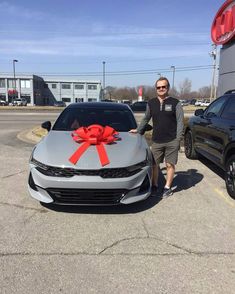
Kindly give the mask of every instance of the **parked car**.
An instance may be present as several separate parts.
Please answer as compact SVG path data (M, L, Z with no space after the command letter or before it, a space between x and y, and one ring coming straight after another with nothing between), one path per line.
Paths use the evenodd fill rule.
M196 159L200 155L205 157L223 169L225 172L224 176L228 193L231 197L235 198L235 94L225 94L211 103L205 110L201 109L197 109L194 116L189 119L188 125L185 130L184 142L185 146L185 154L187 158Z
M137 112L144 112L146 111L147 101L137 101L139 102L135 102L131 105L130 106L132 110L132 111Z
M206 107L210 105L210 100L203 100L200 105L201 106Z
M131 110L128 105L115 103L86 102L71 104L62 111L52 128L49 121L43 123L42 127L48 130L47 136L37 144L32 153L30 161L30 169L28 181L28 188L31 196L41 202L48 203L78 205L107 205L128 204L143 200L150 196L152 172L152 155L143 135L129 133L129 130L137 127L137 123ZM102 163L102 158L110 161ZM106 143L98 144L96 140ZM146 130L152 129L149 124ZM107 145L108 139L112 143Z
M55 107L66 107L66 103L63 101L56 101L54 104Z
M27 100L24 98L17 98L12 101L12 106L27 106Z
M7 106L8 104L8 102L4 100L0 100L0 105L3 106Z
M189 100L180 100L182 106L186 106L190 104Z
M201 106L201 103L204 101L202 100L198 100L193 104L196 106Z

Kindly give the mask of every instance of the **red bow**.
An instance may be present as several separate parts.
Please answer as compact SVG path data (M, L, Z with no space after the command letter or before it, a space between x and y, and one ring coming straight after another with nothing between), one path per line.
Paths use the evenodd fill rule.
M88 149L90 145L96 145L96 146L99 156L100 161L102 166L109 164L110 162L107 155L106 151L104 147L104 144L109 144L119 139L119 138L114 135L118 135L117 131L111 127L107 126L103 127L100 125L91 125L87 127L81 127L74 131L73 130L72 136L74 141L78 143L80 143L84 142L74 153L69 159L70 163L76 164L84 152Z

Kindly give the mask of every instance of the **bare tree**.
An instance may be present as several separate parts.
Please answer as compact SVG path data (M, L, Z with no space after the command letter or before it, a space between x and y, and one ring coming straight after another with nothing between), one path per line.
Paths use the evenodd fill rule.
M206 86L199 88L198 93L198 97L203 98L209 98L210 96L211 91L211 87L209 86Z
M183 82L179 84L179 95L181 99L187 99L191 91L192 82L187 78L183 81Z

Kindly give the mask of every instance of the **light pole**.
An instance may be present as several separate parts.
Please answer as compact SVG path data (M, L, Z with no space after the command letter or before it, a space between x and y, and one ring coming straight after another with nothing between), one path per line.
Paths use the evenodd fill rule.
M216 44L212 44L212 51L209 53L210 55L213 59L213 63L212 78L211 90L210 97L210 101L211 103L214 95L214 100L216 97L215 98L216 94L216 90L215 81L216 63L217 51L217 46Z
M171 68L173 72L172 86L172 89L174 89L174 85L175 75L175 66L171 66Z
M14 79L13 94L13 100L15 100L16 89L16 85L15 70L15 63L19 61L15 59L13 61L13 73Z
M103 61L103 95L102 96L104 97L102 97L104 101L105 93L105 61Z

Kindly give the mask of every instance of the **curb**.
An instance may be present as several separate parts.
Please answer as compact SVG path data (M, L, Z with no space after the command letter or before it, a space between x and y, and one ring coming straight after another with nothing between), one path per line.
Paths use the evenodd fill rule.
M20 132L17 136L18 139L27 143L36 144L44 137L40 135L35 132L37 131L39 127L34 127L36 128L25 130Z

